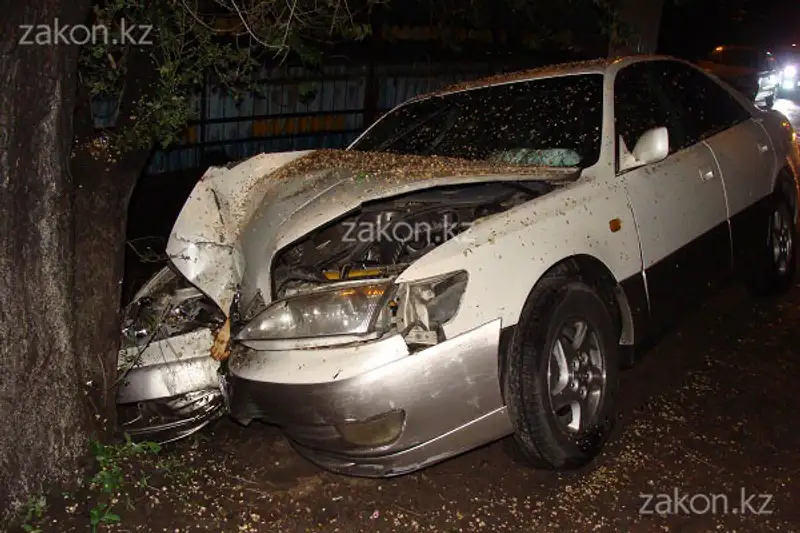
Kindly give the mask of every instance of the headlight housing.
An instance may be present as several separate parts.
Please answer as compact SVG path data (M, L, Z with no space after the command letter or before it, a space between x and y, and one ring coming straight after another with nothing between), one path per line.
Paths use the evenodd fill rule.
M468 275L466 271L458 271L432 278L403 284L398 295L401 309L398 323L418 342L422 344L434 344L440 340L441 327L451 320L457 313L461 305L468 281Z
M274 341L307 339L323 337L339 337L343 343L368 334L381 334L392 326L392 312L389 304L396 289L392 280L370 280L348 283L338 283L333 287L327 287L274 302L258 315L239 332L237 341Z

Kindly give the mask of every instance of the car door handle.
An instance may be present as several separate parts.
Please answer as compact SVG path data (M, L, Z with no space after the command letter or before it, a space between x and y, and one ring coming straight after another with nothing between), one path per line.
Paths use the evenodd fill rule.
M708 181L714 178L715 176L714 171L711 169L701 169L700 172L700 176L702 181Z

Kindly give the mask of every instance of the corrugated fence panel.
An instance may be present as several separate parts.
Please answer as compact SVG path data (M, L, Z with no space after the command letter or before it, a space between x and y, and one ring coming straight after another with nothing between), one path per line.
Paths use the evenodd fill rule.
M243 159L259 153L324 148L343 148L350 144L376 117L411 98L452 84L509 69L492 67L489 63L463 63L457 64L415 63L402 65L328 65L315 72L298 65L262 69L262 80L254 91L237 94L210 84L191 98L193 117L180 144L155 153L147 170L148 174L173 172ZM93 102L93 111L96 128L110 128L116 121L115 102ZM371 85L377 92L374 103L368 102L368 89Z

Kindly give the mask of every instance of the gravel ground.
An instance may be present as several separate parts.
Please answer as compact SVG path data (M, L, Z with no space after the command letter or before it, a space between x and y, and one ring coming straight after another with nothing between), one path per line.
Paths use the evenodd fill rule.
M800 384L800 285L787 296L771 302L754 302L739 287L730 287L688 318L631 370L623 374L620 424L607 450L587 471L566 475L531 470L512 459L498 442L417 473L389 480L371 480L339 476L321 470L299 457L276 429L257 423L245 429L225 419L190 440L165 447L158 455L123 462L128 478L124 490L115 497L114 512L120 515L119 523L99 527L100 531L136 532L423 532L685 532L800 532L800 415L800 399L796 393ZM41 519L30 522L42 532L89 531L89 509L101 502L96 493L85 490L49 496ZM800 123L800 107L784 99L776 107Z

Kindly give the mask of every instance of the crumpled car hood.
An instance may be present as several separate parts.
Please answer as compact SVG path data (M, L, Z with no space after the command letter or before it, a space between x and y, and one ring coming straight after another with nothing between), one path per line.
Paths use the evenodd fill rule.
M579 170L507 165L445 158L334 150L317 150L256 155L232 168L210 168L197 184L183 208L173 228L166 250L173 264L187 279L215 302L229 316L237 290L241 290L242 302L247 304L260 289L265 304L270 302L270 264L274 253L317 228L346 214L366 202L437 186L498 181L543 180L554 181L574 178Z

